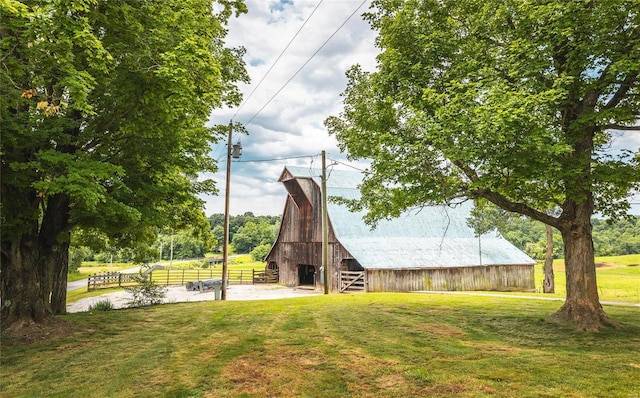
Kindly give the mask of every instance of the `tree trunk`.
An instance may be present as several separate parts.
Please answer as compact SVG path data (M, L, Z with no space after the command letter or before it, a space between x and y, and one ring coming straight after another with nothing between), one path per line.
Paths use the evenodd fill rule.
M577 211L575 218L564 223L563 227L560 231L563 239L565 254L566 284L566 301L559 311L549 317L550 321L561 324L571 325L580 331L596 331L607 326L617 327L619 325L605 314L599 300L596 279L596 273L592 235L592 228L590 220L591 213L587 211Z
M53 280L51 296L51 308L54 314L59 315L66 314L67 286L68 276L69 247L70 241L60 242L56 251L53 267Z
M4 332L18 331L24 327L34 323L44 323L52 317L49 304L45 299L45 292L47 283L41 269L37 241L33 235L26 235L19 241L8 241L2 242L2 269L0 274L2 293L1 321Z
M0 318L2 322L3 333L20 334L20 330L35 323L44 324L53 319L53 313L66 313L66 297L69 241L68 223L69 215L69 197L64 194L57 194L50 197L47 201L41 223L32 220L32 228L18 239L2 241L2 259L0 281L2 305Z
M543 270L544 270L543 293L555 293L555 285L553 267L553 230L551 226L545 224L546 230L546 249L545 260Z
M46 293L46 300L51 303L51 308L54 314L66 314L66 297L69 251L70 237L68 220L70 210L69 206L70 200L67 194L55 194L48 199L45 213L42 220L39 242L42 262L41 267L45 270L48 281Z

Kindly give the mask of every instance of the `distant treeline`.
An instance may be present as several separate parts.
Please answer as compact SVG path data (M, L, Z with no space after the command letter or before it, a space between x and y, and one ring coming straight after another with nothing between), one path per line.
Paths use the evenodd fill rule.
M592 219L594 248L596 256L607 256L633 254L640 254L640 216L635 216L610 223L605 220L597 219ZM513 218L499 228L503 236L534 259L543 259L545 254L546 242L545 227L542 223L523 218ZM554 229L554 258L560 258L564 256L562 240L558 231Z
M234 216L229 216L229 242L236 253L252 253L256 248L261 247L260 252L253 255L257 260L264 251L264 255L269 250L275 241L280 224L281 216L256 216L251 212L246 212L242 215ZM214 214L208 217L214 238L218 242L217 249L221 250L224 239L224 214Z
M208 251L221 251L224 238L224 214L213 214L208 218L212 237L206 241L194 235L193 231L162 231L153 247L149 248L151 255L149 261L157 261L160 257L165 260L174 259L203 258ZM237 253L251 253L257 261L262 260L266 255L275 241L282 216L255 216L249 211L242 215L230 216L229 223L229 239L231 251ZM595 252L597 256L623 255L640 253L640 217L636 216L611 223L600 219L592 219ZM545 226L539 222L524 218L513 218L499 227L500 233L513 244L535 259L544 259L546 247ZM136 252L132 249L93 250L82 245L74 245L71 249L70 269L77 269L81 261L116 262L131 262ZM559 232L554 229L554 258L562 258L564 254L562 241ZM170 253L173 245L173 257Z

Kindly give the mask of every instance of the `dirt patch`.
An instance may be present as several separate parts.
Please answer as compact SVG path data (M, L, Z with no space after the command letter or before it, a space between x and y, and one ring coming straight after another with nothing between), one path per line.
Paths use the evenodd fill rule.
M460 338L466 335L465 333L458 329L453 327L446 324L423 323L416 325L416 328L422 330L440 337Z
M609 263L600 262L595 264L596 268L611 268L616 267L616 264L610 263Z
M70 335L78 331L77 326L70 322L53 317L51 317L40 323L36 323L31 320L21 321L15 322L8 328L2 331L2 345L24 345L46 340L53 339Z
M285 347L272 347L273 351L266 355L259 353L248 354L232 360L225 366L221 374L221 378L231 385L235 394L241 396L280 397L300 397L300 391L304 391L313 383L316 366L328 360L318 352L312 351L303 352ZM212 391L210 397L221 396L220 391Z

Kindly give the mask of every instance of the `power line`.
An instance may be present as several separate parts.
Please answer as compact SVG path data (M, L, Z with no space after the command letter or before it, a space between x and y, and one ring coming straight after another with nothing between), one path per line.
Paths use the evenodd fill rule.
M353 168L354 169L363 173L366 173L366 170L361 169L352 165L339 161L334 159L330 159L332 162L343 165L347 167Z
M294 159L307 158L313 158L318 156L318 154L314 154L316 155L306 155L287 157L277 158L267 159L263 159L243 160L237 162L239 163L243 163L260 162L264 162L277 161Z
M306 66L346 24L367 1L368 0L363 0L358 6L344 21L323 43L299 69L295 72L273 96L245 123L242 123L245 127L259 115L275 98ZM235 117L261 84L295 39L322 3L323 0L320 1L287 45L282 51L276 60L272 65L249 95L242 103L231 119ZM291 157L293 158L267 159L263 161L271 161L293 159L297 157ZM219 161L224 152L220 149L220 153L213 156L215 158ZM236 138L238 134L234 134L232 139ZM225 148L226 144L218 148ZM243 162L252 162L250 161L240 161ZM346 166L353 167L348 165Z
M253 89L250 93L243 101L236 111L232 117L232 120L237 115L242 108L249 100L265 79L273 69L278 62L286 51L297 37L304 27L314 14L321 4L322 4L323 0L320 0L309 16L305 20L298 30L285 47L281 52L277 58L258 83Z
M310 57L284 84L247 122L243 123L246 126L265 109L268 104L298 75L304 68L324 47L338 32L355 14L366 2L368 0L363 0L360 4L349 16Z

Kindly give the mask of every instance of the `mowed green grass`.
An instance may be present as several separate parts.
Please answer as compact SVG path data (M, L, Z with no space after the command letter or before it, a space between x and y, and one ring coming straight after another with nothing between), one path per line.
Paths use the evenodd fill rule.
M633 255L602 257L596 257L596 275L600 301L607 301L633 303L640 303L640 254ZM544 278L544 273L542 269L542 264L535 265L535 286L539 293L532 294L542 297L555 297L564 299L566 296L566 277L564 264L564 260L560 259L554 261L555 294L542 294L542 282ZM530 293L514 293L522 295L533 295Z
M220 301L172 304L116 311L73 314L61 317L77 326L73 335L25 345L3 345L0 373L2 397L636 397L640 395L640 307L605 306L606 312L625 327L618 330L607 330L596 333L578 333L543 321L563 303L515 298L458 296L409 293L383 293L379 294L343 294L260 301Z

